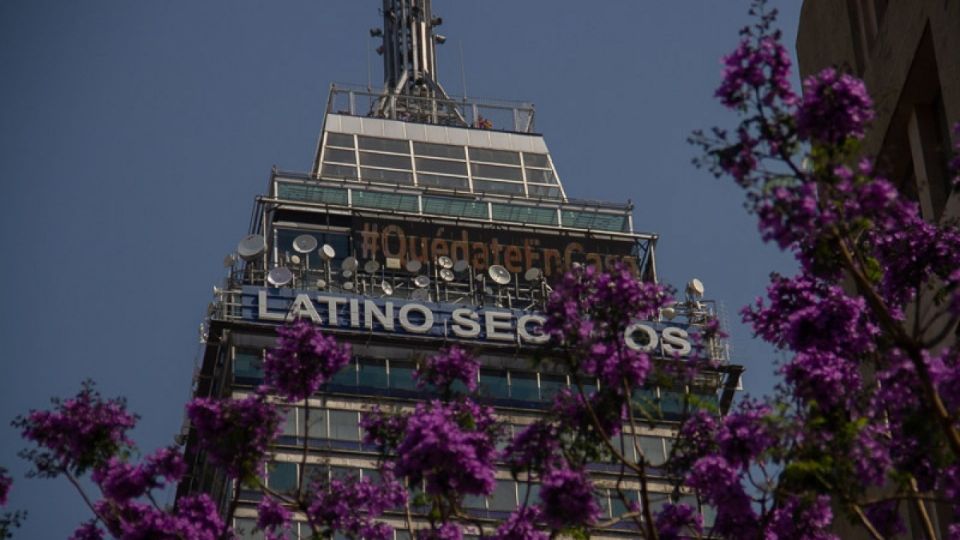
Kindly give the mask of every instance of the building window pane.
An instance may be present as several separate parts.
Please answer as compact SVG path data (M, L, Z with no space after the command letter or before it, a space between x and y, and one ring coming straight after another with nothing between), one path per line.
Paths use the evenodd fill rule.
M253 352L236 352L234 362L234 375L237 379L254 380L259 380L263 379L262 360L260 354Z
M330 421L330 438L335 440L356 441L360 441L358 422L359 422L358 413L353 411L349 411L329 410L328 413Z
M543 184L556 184L556 179L552 170L546 169L536 169L526 168L526 177L528 182Z
M256 520L250 519L236 519L234 528L237 535L238 540L264 540L264 535L262 531L256 530Z
M354 479L359 480L361 475L361 471L359 468L339 466L331 466L330 469L331 479L342 479L340 480Z
M360 162L361 166L368 166L388 168L410 170L411 168L411 162L409 156L401 156L386 154L382 154L366 152L360 152Z
M464 508L479 509L485 509L485 497L471 494L464 495L463 504Z
M540 490L540 485L536 483L522 482L518 482L519 494L518 505L526 504L528 506L540 503L539 502Z
M423 199L423 211L426 213L440 214L446 216L455 216L481 218L488 218L488 209L487 204L469 199L464 199L449 197L424 196Z
M661 390L660 408L663 416L677 416L683 414L685 406L685 396L682 392L667 391Z
M363 387L384 389L388 388L388 381L385 361L381 360L369 359L360 361L359 366L359 385Z
M357 384L357 370L354 362L350 362L334 375L334 376L330 381L330 385L336 387L355 387Z
M403 390L416 390L416 382L413 376L414 370L413 366L395 363L391 361L390 368L390 384L391 388Z
M513 183L490 181L474 179L473 184L475 192L483 192L516 195L524 195L524 188L522 183Z
M615 490L610 490L611 511L613 517L618 517L630 511L629 503L638 504L639 502L639 492L636 490L626 489L622 489L623 497ZM625 497L626 502L623 501Z
M417 158L416 161L417 170L420 171L455 175L466 176L467 172L466 163L461 161L450 161L421 158Z
M658 437L642 436L638 436L637 440L639 448L648 462L655 466L663 465L665 458L662 439Z
M473 163L471 163L471 169L473 176L497 179L501 179L519 181L523 180L521 169L513 167L506 167Z
M482 370L480 376L480 386L479 390L481 395L492 398L509 398L509 389L506 377L503 372L486 372Z
M547 154L541 154L523 153L524 160L525 166L540 167L549 168L549 163Z
M480 161L518 165L520 164L519 153L507 151L486 149L470 147L470 157L471 161Z
M302 408L298 408L298 423L300 436L303 436L305 430L308 430L308 438L313 438L324 439L328 438L324 411L320 409L311 408L309 412L309 429L307 429L306 409Z
M418 201L416 195L378 192L358 190L353 190L353 198L352 202L354 206L359 207L378 208L412 212L418 211Z
M510 398L515 399L529 401L535 401L539 400L539 392L537 382L536 374L532 374L511 372L510 387Z
M282 434L288 436L297 436L298 433L297 428L297 408L293 407L284 410L285 418Z
M356 162L356 154L351 150L343 150L331 148L325 149L323 158L325 162L331 162L342 163L350 165L354 165Z
M464 148L460 146L414 142L414 150L417 155L421 155L437 157L465 159L465 153Z
M525 223L548 224L558 224L558 217L556 209L552 208L543 208L510 204L492 204L493 219L498 220Z
M558 198L562 196L559 188L532 184L528 184L528 193L530 197L545 198Z
M321 170L321 176L328 178L345 178L356 179L358 176L356 167L324 163Z
M336 146L348 148L354 148L354 143L353 136L348 134L344 134L328 132L327 135L326 144L330 146Z
M491 496L489 510L509 512L516 508L516 494L515 483L511 480L497 480L494 491Z
M358 147L363 150L369 150L409 154L409 145L407 141L402 140L379 138L362 136L358 136Z
M403 184L413 184L412 173L404 171L395 171L379 169L365 168L361 168L361 176L362 180L372 182L379 182Z
M461 190L467 190L469 186L467 178L446 176L423 173L418 171L417 176L418 185L426 187L434 187L446 189ZM485 209L483 214L486 214Z
M278 462L269 463L268 472L268 486L273 490L284 493L292 491L297 488L297 467L296 463Z

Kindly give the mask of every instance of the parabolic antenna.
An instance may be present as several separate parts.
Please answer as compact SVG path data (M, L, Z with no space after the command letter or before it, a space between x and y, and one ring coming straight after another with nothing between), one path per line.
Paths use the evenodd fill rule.
M324 259L330 260L334 258L336 254L335 250L330 244L325 244L321 247L320 252Z
M345 271L355 271L358 267L358 260L354 257L350 256L345 258L341 264L341 269Z
M280 287L288 285L293 279L293 274L287 267L277 267L270 270L268 273L267 282L275 287Z
M293 250L302 254L307 254L312 252L318 247L318 241L313 235L305 234L296 237L293 242Z
M353 271L349 270L342 270L341 274L343 278L348 279L353 277Z
M429 293L427 289L417 289L412 292L411 297L412 299L420 301L429 301Z
M224 258L223 263L224 267L229 268L230 268L235 264L236 260L236 255L232 253L230 254L229 254Z
M661 309L661 316L667 320L672 320L676 317L676 312L675 308L671 307L665 307Z
M430 283L430 278L424 275L418 275L414 280L415 286L422 289L427 287Z
M345 290L353 290L354 286L353 282L349 281L347 281L342 284L342 288Z
M693 278L687 285L686 289L687 293L696 298L702 298L705 291L703 283L698 278Z
M368 260L364 265L364 271L368 274L374 274L380 269L380 265L378 261L374 260Z
M327 283L325 279L319 278L321 279L317 279L316 283L316 287L319 289L324 289L327 287Z
M442 280L446 282L451 282L455 279L454 273L451 269L447 268L442 268L439 273Z
M511 276L509 272L504 266L495 264L490 266L487 273L494 282L500 285L504 285L509 283L511 279Z
M388 282L386 281L382 281L381 284L381 288L386 296L390 296L393 294L394 290L393 286Z
M421 261L415 259L411 259L406 264L406 270L411 273L416 274L422 269L422 265Z
M542 275L542 271L538 268L530 268L525 272L524 276L525 280L529 282L533 282L541 279Z
M437 261L439 266L444 269L449 269L453 267L454 263L450 257L446 256L440 256Z
M238 245L237 252L240 257L246 261L252 261L263 255L266 249L266 244L264 238L259 235L248 235L242 239Z
M301 263L301 259L299 255L292 255L290 258L290 262L293 264L299 265Z
M453 271L459 274L467 270L469 266L468 260L460 259L455 262L453 266Z

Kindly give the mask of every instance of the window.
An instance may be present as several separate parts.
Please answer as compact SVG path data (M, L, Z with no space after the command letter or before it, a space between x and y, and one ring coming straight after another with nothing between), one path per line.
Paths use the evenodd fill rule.
M655 466L661 466L665 461L665 453L662 439L658 437L644 436L637 436L637 443L640 450L648 462Z
M297 408L297 419L299 436L303 436L306 430L309 438L326 439L328 435L325 417L325 411L321 409L311 408L309 414L309 426L307 426L306 410L303 408Z
M414 151L419 156L427 156L458 159L465 159L465 152L463 147L451 145L414 142Z
M359 373L358 380L361 387L385 389L389 387L385 360L365 359L359 362Z
M505 374L501 372L481 370L479 390L481 395L491 398L509 398L509 388Z
M500 163L512 165L520 165L520 158L518 153L514 152L498 150L486 149L470 147L470 160L496 163Z
M354 144L353 135L337 133L327 132L326 144L329 146L335 146L347 148L353 148Z
M467 176L467 170L466 163L462 161L436 160L437 159L416 158L416 164L418 173L423 172L428 172L463 176Z
M535 198L561 198L561 191L556 187L544 186L533 184L528 184L528 196Z
M474 177L481 177L517 181L523 181L521 169L513 167L507 167L474 163L471 163L471 170Z
M355 179L358 177L356 167L324 163L321 170L321 176L328 178L346 178Z
M418 172L417 177L418 185L425 187L432 187L455 190L466 190L470 187L466 178L438 175Z
M524 164L529 167L550 168L548 157L546 154L540 154L524 153L523 156L524 160Z
M292 407L285 410L285 419L284 421L282 435L296 437L298 433L297 414L298 408Z
M411 162L409 156L403 156L366 152L360 152L360 162L361 166L367 166L411 170Z
M361 167L361 177L363 181L405 184L413 184L412 173L404 171L394 171Z
M545 401L553 400L554 396L567 387L566 377L561 375L554 375L540 374L540 383L541 399Z
M247 351L236 351L234 361L234 376L238 382L254 382L262 380L263 376L262 363L262 359L259 352Z
M297 466L295 463L279 462L273 462L268 465L268 479L267 483L269 488L282 493L288 493L296 490L297 486Z
M351 362L338 371L330 381L329 383L331 387L343 387L352 388L357 386L357 367L355 362L351 361Z
M510 397L513 399L527 401L539 401L539 394L537 374L510 372Z
M356 441L360 441L359 426L359 417L357 412L351 411L330 410L328 411L329 420L330 438L335 440Z
M475 179L473 182L474 190L476 192L484 192L514 195L524 195L524 188L522 183L501 182Z
M511 480L497 480L495 486L494 490L490 498L489 509L494 511L509 512L513 511L517 507L516 496L516 488L515 483Z
M256 530L256 520L250 519L236 519L234 527L238 540L264 540L264 535L262 531Z
M556 184L557 182L552 170L546 169L536 169L526 168L526 173L527 181L530 182L542 184Z
M356 162L356 154L351 150L344 150L332 148L327 148L324 152L324 162L328 162L341 163L350 165L354 165Z
M391 388L395 389L413 391L417 390L416 381L413 375L414 371L414 367L410 365L398 363L390 361L390 384Z
M362 136L357 136L358 146L361 150L372 150L376 151L409 154L409 143L405 140L390 139Z

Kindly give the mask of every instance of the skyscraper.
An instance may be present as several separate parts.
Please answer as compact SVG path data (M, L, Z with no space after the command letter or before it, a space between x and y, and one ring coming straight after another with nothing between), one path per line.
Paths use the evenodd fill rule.
M385 61L383 91L332 86L312 171L271 171L267 193L256 198L247 235L225 262L227 278L216 290L205 332L205 352L195 380L194 395L206 397L244 396L261 382L263 352L274 344L277 326L306 317L352 347L355 359L311 401L310 425L299 408L292 407L264 475L269 486L282 490L295 484L301 475L376 475L376 450L361 442L360 414L374 404L402 406L429 396L417 388L411 374L420 360L450 344L461 344L480 358L480 393L512 431L540 417L554 395L571 384L568 376L544 357L541 310L554 280L575 265L628 266L642 279L656 282L656 235L635 231L631 204L576 200L567 195L542 135L535 130L535 110L530 104L456 99L448 96L437 77L435 47L445 39L434 31L443 21L432 13L430 0L383 0L380 53ZM652 464L652 501L657 505L676 495L696 505L695 495L676 491L660 468L691 393L723 410L729 406L742 369L728 363L723 343L710 348L723 367L700 378L697 387L646 387L642 395L657 405L657 421L624 437L635 438ZM702 298L702 283L692 282L687 299L655 321L636 321L629 330L628 345L652 352L663 363L690 353L690 329L713 316L713 305ZM467 510L481 521L505 518L529 488L502 470L492 496L467 500ZM187 431L187 454L192 474L180 485L179 494L203 489L224 500L234 489L215 468L209 467ZM611 493L617 471L601 463L592 467L601 506L609 516L623 512L627 503ZM257 493L242 493L237 526L250 531ZM310 453L307 470L301 470L299 451L307 437ZM625 527L612 527L599 535L617 537L631 532ZM637 485L624 483L627 499L638 499ZM405 522L397 516L390 522L404 535Z

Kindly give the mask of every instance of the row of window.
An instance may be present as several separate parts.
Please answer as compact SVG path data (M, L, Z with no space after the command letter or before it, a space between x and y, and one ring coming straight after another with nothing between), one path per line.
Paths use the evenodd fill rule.
M413 376L416 366L410 362L381 359L360 358L352 361L331 379L328 388L335 391L381 393L401 396L421 393ZM560 391L571 388L571 382L566 375L560 375L504 370L480 369L478 393L480 397L500 402L543 403L551 402ZM716 406L716 395L698 395L695 402L687 404L687 397L684 393L655 387L636 389L634 397L635 401L641 404L652 414L658 414L664 417L674 417L684 414L686 406L703 407L709 404ZM261 354L254 351L237 351L234 360L235 383L255 385L263 380ZM583 383L585 392L589 393L597 389L596 380ZM464 393L465 388L458 384L454 388Z
M470 188L468 174L473 177L473 191L556 198L561 195L555 175L546 154L527 153L369 137L328 133L323 159L322 176L357 178L368 181L404 184L466 191Z
M276 193L279 198L317 203L378 209L385 209L413 213L421 213L451 217L463 217L520 223L548 224L580 229L618 231L629 231L629 224L626 213L604 213L592 210L576 210L562 209L558 219L557 208L535 207L515 204L495 203L478 202L473 200L438 196L380 192L357 189L349 189L279 182ZM511 187L517 185L500 182L492 182L497 185L485 191L499 193L500 185L507 186L507 195L522 194L522 189L518 191ZM545 192L539 193L534 185L528 185L530 196L555 196ZM478 188L491 187L479 180ZM336 176L354 176L346 174L332 174Z

